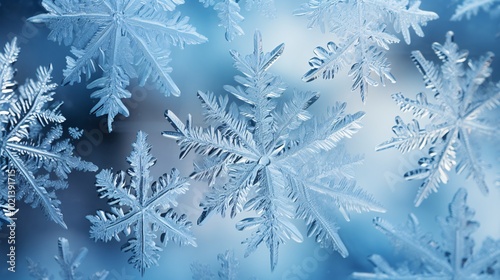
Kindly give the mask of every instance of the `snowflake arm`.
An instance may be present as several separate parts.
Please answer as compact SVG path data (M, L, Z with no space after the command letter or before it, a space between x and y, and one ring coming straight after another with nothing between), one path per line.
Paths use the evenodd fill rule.
M184 179L179 177L179 172L173 168L170 174L163 174L157 182L153 182L149 171L156 161L150 154L151 147L147 142L147 134L139 132L131 154L127 159L131 167L127 173L131 178L129 183L126 182L126 174L122 171L114 176L111 170L103 170L96 177L96 185L101 198L107 198L111 207L111 214L99 210L95 216L90 215L86 217L91 223L90 236L95 240L102 240L106 242L114 238L119 241L121 232L126 236L133 235L122 248L122 252L132 252L128 262L144 274L145 269L157 263L159 256L158 252L163 251L156 241L157 233L161 234L160 239L165 244L170 240L180 245L189 245L196 246L195 240L190 231L191 224L184 215L179 215L172 210L177 204L177 196L187 191L188 182Z
M59 237L58 240L58 254L54 257L59 266L61 279L66 280L79 280L83 279L83 274L78 270L88 252L88 249L84 247L80 248L79 252L75 255L70 251L69 242L66 238ZM39 263L35 262L28 258L28 268L31 277L40 280L54 279L45 268L41 267ZM105 269L94 274L87 279L91 280L105 280L109 274Z
M63 72L65 78L63 83L71 83L80 82L82 74L89 78L96 70L98 65L103 71L103 76L95 80L88 85L88 89L96 89L90 97L100 99L91 111L98 116L108 115L108 128L111 132L114 117L119 113L127 117L129 113L121 99L130 98L131 94L127 89L130 79L138 77L142 86L148 80L155 84L157 88L167 96L172 95L177 96L181 93L170 76L172 69L169 65L170 61L170 46L177 46L182 48L187 44L199 44L205 42L206 38L196 32L195 28L188 23L189 18L181 16L179 12L174 12L176 5L183 4L185 1L159 1L155 0L141 1L135 1L131 0L88 2L81 4L74 2L69 3L59 0L43 0L43 5L48 13L31 17L30 21L38 23L45 23L52 30L48 38L72 46L71 51L73 55L67 57L67 67Z
M481 9L487 12L492 8L492 6L496 5L500 3L500 1L496 0L464 0L462 4L458 5L453 16L452 16L451 20L456 21L462 20L464 18L469 19L478 14Z
M403 248L415 256L417 264L410 268L404 265L397 269L392 268L382 257L375 255L369 258L376 267L374 273L354 273L352 278L359 279L488 279L493 279L498 273L496 264L500 259L500 242L488 238L484 242L481 249L477 251L474 250L474 241L471 236L479 227L479 223L473 220L474 211L467 206L466 202L467 192L463 189L459 189L449 205L449 214L446 218L439 217L438 221L442 232L442 239L435 239L428 234L422 233L418 226L418 219L412 214L405 228L397 227L379 218L374 219L375 226L393 241L395 245Z

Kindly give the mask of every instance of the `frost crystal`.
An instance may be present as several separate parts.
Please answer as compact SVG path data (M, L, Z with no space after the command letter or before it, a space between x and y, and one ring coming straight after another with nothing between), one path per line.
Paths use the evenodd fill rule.
M83 260L86 256L88 252L88 249L84 247L79 250L78 254L74 256L70 249L68 240L64 238L58 238L58 255L55 256L55 259L59 265L61 270L60 273L61 279L66 280L79 280L83 279L82 273L78 270ZM54 279L45 268L41 267L39 263L35 262L28 258L27 260L29 273L32 278L39 280L43 280ZM110 272L103 270L88 277L89 280L105 280Z
M244 18L240 13L241 9L239 4L240 0L199 0L206 7L213 6L213 8L217 13L220 20L219 26L225 28L225 37L227 41L232 41L236 36L240 36L244 34L244 32L240 25ZM274 0L246 0L246 7L248 11L256 7L263 14L268 17L274 17L276 10L275 12Z
M424 127L415 119L410 123L406 125L398 115L393 131L396 136L378 146L377 150L396 148L404 153L412 150L419 149L429 146L429 156L419 159L420 168L408 172L403 175L408 180L425 179L419 189L415 202L418 207L431 192L437 192L439 185L448 181L448 172L454 167L457 173L465 172L468 177L472 177L483 193L488 193L488 188L485 182L482 166L477 153L478 145L474 145L475 137L482 135L493 135L498 139L497 128L489 122L484 113L500 106L500 82L495 85L487 81L492 71L490 66L494 54L488 53L477 61L467 61L468 52L459 50L457 45L453 41L453 32L448 32L444 45L433 43L432 48L443 64L439 67L426 60L419 51L412 52L412 59L423 76L426 86L434 91L435 103L429 101L426 94L418 93L415 100L404 97L401 93L393 94L393 98L398 104L403 112L411 111L416 118L427 118L432 122Z
M328 79L334 78L343 68L350 67L349 75L353 80L352 91L359 89L363 103L369 86L385 85L385 79L396 82L390 71L390 64L387 60L386 53L390 44L400 42L394 33L402 33L405 43L410 44L410 26L418 36L425 36L420 26L425 26L428 21L438 19L437 14L419 9L420 1L398 0L310 0L294 13L298 16L305 16L309 19L308 28L319 27L322 32L331 32L334 36L334 41L329 42L326 48L319 46L314 50L315 56L309 62L311 68L303 77L304 81L309 82L321 77ZM393 31L386 26L393 25ZM378 82L372 73L379 77Z
M88 79L98 66L103 70L103 76L90 83L87 87L96 90L91 94L91 98L98 98L99 102L90 111L98 116L108 115L108 130L112 131L112 123L115 116L121 114L127 117L129 113L122 99L131 97L131 93L126 89L131 79L137 77L143 86L149 78L163 94L178 96L181 92L170 76L172 69L169 65L171 45L183 48L185 44L197 44L205 42L206 38L196 32L195 28L188 24L189 17L182 17L179 12L174 12L177 5L183 4L185 0L87 0L81 1L43 0L42 4L48 13L35 16L28 20L38 23L45 23L52 30L48 39L73 46L70 52L74 55L66 57L67 67L64 71L64 84L80 82L83 73Z
M93 216L89 215L87 219L91 222L90 236L95 240L101 240L106 242L114 238L119 241L121 231L126 236L133 235L122 248L122 252L132 252L129 262L144 275L145 269L157 264L159 253L163 249L157 245L157 233L161 234L160 239L164 246L170 240L180 245L188 245L196 246L195 239L190 231L191 223L187 220L185 215L179 215L174 211L173 207L177 206L177 196L186 192L188 188L188 183L186 179L179 176L179 172L174 168L169 174L163 174L157 182L153 182L149 169L156 163L156 159L150 155L151 146L146 142L147 134L138 131L137 141L133 145L133 150L127 161L132 167L126 172L131 178L129 183L126 182L126 173L121 171L114 175L111 170L102 170L96 177L96 186L101 198L107 198L111 207L111 212L97 211L97 215Z
M234 252L229 250L224 253L218 254L217 258L220 265L217 275L213 272L209 265L204 265L197 262L191 264L192 280L213 280L217 279L230 280L234 280L238 279L238 260L234 256Z
M469 19L474 16L478 14L480 10L484 10L485 12L489 12L492 14L500 12L500 0L463 0L462 4L458 5L454 14L451 19L452 20L456 21L460 20L464 18Z
M245 257L253 252L262 242L270 249L271 269L277 265L279 245L289 238L301 243L303 237L291 220L297 218L304 219L308 227L308 236L313 236L324 246L336 250L344 257L348 255L347 249L341 240L332 213L336 207L347 218L347 211L384 211L373 198L358 187L349 168L360 161L359 157L349 157L338 145L343 138L349 138L360 129L360 121L364 113L345 114L346 103L338 104L329 109L326 118L316 118L306 109L320 97L316 92L295 92L290 100L279 106L277 100L285 90L280 78L266 71L283 53L284 45L279 45L269 53L263 53L260 33L256 31L254 41L254 53L244 57L235 51L231 51L236 67L243 75L234 77L241 86L227 86L223 88L245 105L238 106L235 102L229 105L227 96L216 97L213 93L197 92L204 108L206 121L214 124L208 128L192 127L191 115L184 125L172 111L166 111L165 116L175 130L163 132L164 136L177 140L181 150L180 158L184 158L191 150L204 157L204 162L196 165L192 177L198 179L209 179L212 188L201 203L204 210L198 220L199 225L214 211L224 216L228 213L232 217L244 210L259 216L242 219L236 226L238 230L256 229L245 242L247 246ZM216 177L226 177L227 182L216 182Z
M0 80L2 92L0 94L0 161L2 176L0 176L2 188L0 192L0 201L7 201L7 197L15 196L16 201L23 200L33 207L41 207L49 219L66 228L60 206L61 202L57 199L55 191L68 188L67 177L73 170L96 171L97 167L90 163L84 161L79 157L73 155L74 147L68 139L61 139L63 132L61 124L66 120L59 110L62 104L53 102L56 85L51 82L52 67L47 68L41 67L37 69L37 80L28 79L25 84L18 87L13 79L14 71L12 65L16 60L20 50L16 44L16 38L11 43L7 43L3 54L0 54ZM15 191L10 189L7 192L8 180L15 181ZM14 178L6 174L13 174Z
M449 216L438 219L442 234L442 239L435 239L428 234L422 233L418 223L418 219L411 213L407 226L399 228L379 218L374 219L375 226L392 240L397 246L406 249L414 257L414 263L402 265L396 269L392 267L379 255L370 256L370 261L375 265L375 273L365 273L357 272L353 274L353 279L444 279L466 280L473 279L500 279L500 269L498 265L500 261L500 241L487 238L479 251L475 250L475 243L472 235L479 227L479 223L473 220L474 211L466 205L467 192L463 189L459 189L449 206Z

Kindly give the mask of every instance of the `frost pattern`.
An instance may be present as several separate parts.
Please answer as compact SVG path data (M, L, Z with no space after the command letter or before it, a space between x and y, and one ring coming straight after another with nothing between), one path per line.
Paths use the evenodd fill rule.
M408 172L403 175L407 180L424 179L415 200L417 206L433 192L437 192L439 185L448 181L448 173L453 167L458 174L464 172L468 177L472 177L483 193L488 193L488 188L485 182L482 163L477 152L479 145L474 145L474 137L488 135L498 139L498 126L490 122L485 113L496 108L500 105L500 83L494 84L487 80L492 71L490 66L493 58L493 53L488 53L477 61L467 61L468 52L458 49L457 44L453 42L453 32L447 32L445 44L433 43L432 48L442 62L440 67L425 59L419 50L412 52L412 59L424 78L426 86L434 92L435 102L429 101L425 93L418 93L415 100L404 97L401 93L393 94L393 98L403 112L411 111L415 118L428 119L432 122L423 128L418 120L413 119L408 125L397 115L393 131L396 136L378 146L377 150L396 148L404 153L413 150L429 147L429 156L421 158L419 162L420 168Z
M151 146L147 142L147 134L141 131L137 135L137 141L132 144L133 150L127 160L131 167L127 172L131 178L128 184L125 172L121 171L114 176L112 170L102 170L96 177L96 186L101 198L106 198L111 208L111 212L106 212L99 210L95 216L90 215L86 218L91 222L90 235L94 240L101 240L106 242L114 238L120 242L119 234L123 233L126 237L133 235L122 248L122 252L131 252L130 263L144 275L145 269L157 264L159 253L162 249L157 243L158 236L164 247L169 240L180 245L188 245L196 246L195 239L190 231L191 223L187 220L185 215L179 215L174 211L173 207L177 206L177 196L186 192L189 184L186 179L179 176L178 170L174 169L168 174L163 174L155 183L150 175L150 168L156 163L156 159L150 155Z
M395 33L401 33L406 43L410 45L410 26L420 38L424 36L421 26L425 26L428 21L438 19L437 13L420 10L420 1L398 0L310 0L296 11L294 15L307 17L309 21L308 28L319 27L322 32L331 32L335 39L328 43L326 47L318 46L314 51L315 56L309 62L311 69L302 77L304 81L309 82L321 77L325 79L331 79L346 67L350 68L348 75L352 77L353 83L351 90L359 89L363 103L369 86L385 85L386 79L394 83L395 79L391 73L390 64L385 55L391 44L400 42ZM388 25L393 25L393 29L388 29Z
M181 16L179 12L175 12L176 6L185 2L181 0L113 0L89 1L43 0L42 4L49 13L30 17L31 22L44 23L52 30L48 39L72 46L71 50L72 56L66 57L67 67L64 71L64 84L80 82L83 74L89 79L99 66L103 70L103 76L89 83L87 88L95 90L90 96L100 100L90 111L98 116L108 115L108 130L111 131L114 117L118 114L128 117L129 111L121 100L132 96L127 89L131 78L138 77L141 86L148 80L154 83L159 90L167 96L171 95L178 96L181 92L170 76L172 69L169 65L170 61L170 50L173 45L182 48L187 44L200 44L208 39L197 33L195 28L188 24L189 18Z
M397 227L379 218L374 219L375 226L392 240L398 247L406 249L412 256L412 262L394 268L379 255L372 255L370 259L376 270L372 273L357 272L353 274L353 279L444 279L466 280L473 279L500 279L500 269L498 265L500 261L500 241L487 238L483 243L481 249L477 250L472 234L479 228L479 223L473 220L474 211L467 206L466 202L467 192L463 189L459 189L449 205L449 215L445 218L439 217L438 221L441 229L441 239L435 239L429 234L422 233L418 223L418 219L411 213L406 227Z
M14 195L17 201L23 200L33 207L40 207L49 219L66 228L60 206L61 202L57 199L55 191L68 188L67 175L74 170L89 171L96 171L97 167L91 163L82 160L73 154L74 147L68 139L61 139L63 134L62 123L66 120L60 112L61 103L54 102L56 84L51 82L52 67L39 67L36 72L37 80L28 79L25 84L16 87L16 83L13 79L15 71L12 65L16 60L20 50L16 44L16 38L11 43L7 43L4 49L4 53L0 55L0 81L2 91L0 97L0 155L2 187L0 202L7 201L7 196ZM7 177L6 173L11 170L15 170L15 194L7 193Z
M70 250L69 245L69 241L65 238L58 238L58 254L54 257L60 267L60 277L64 280L80 280L84 278L82 274L79 270L79 268L88 252L88 248L82 247L75 256ZM41 267L39 263L27 258L29 275L33 278L39 280L44 280L53 279L53 277L46 268ZM97 272L87 278L90 280L106 280L109 272L105 270Z
M238 268L239 264L238 260L234 256L234 252L227 249L225 253L218 254L217 259L219 263L220 267L217 273L217 277L212 270L209 265L205 265L198 262L194 262L191 266L192 278L194 280L214 280L218 279L225 280L234 280L238 279Z
M348 255L347 249L339 237L332 212L336 207L348 219L347 211L384 211L373 198L357 186L350 170L361 158L347 155L338 144L343 138L349 138L361 128L360 121L365 113L345 114L346 103L333 105L324 118L313 117L306 109L320 97L317 92L294 92L290 100L278 105L278 99L286 89L279 77L268 72L269 67L283 54L284 44L279 45L269 53L263 53L260 33L256 31L254 41L254 52L244 57L235 51L231 51L236 67L243 75L234 77L240 86L224 86L225 90L245 105L230 104L227 96L216 97L213 93L197 92L204 108L206 122L213 124L207 128L192 127L191 115L184 125L170 109L164 114L175 131L164 131L163 136L177 140L181 150L180 159L192 151L204 157L204 161L195 165L195 170L191 177L198 179L208 179L212 188L201 203L204 210L198 220L199 225L210 215L216 212L224 216L228 213L232 218L242 211L256 212L258 216L243 219L236 224L238 230L255 229L250 237L243 242L247 245L245 256L250 254L263 242L270 250L271 269L275 269L278 259L278 247L287 240L302 241L302 235L291 220L297 218L304 219L308 227L308 236L314 236L321 245L336 250L344 257ZM228 182L216 182L217 177L226 178Z
M462 18L470 19L478 14L482 10L489 13L494 14L500 12L500 0L463 0L462 4L458 5L453 16L452 16L451 20L458 21L464 19Z
M220 21L219 26L225 28L225 37L227 41L232 41L236 36L240 36L244 34L244 32L240 25L243 22L244 18L241 14L241 9L239 4L240 0L198 0L206 7L212 6L217 13ZM246 0L246 6L247 10L251 10L255 7L263 14L268 17L275 17L276 9L274 5L274 0Z

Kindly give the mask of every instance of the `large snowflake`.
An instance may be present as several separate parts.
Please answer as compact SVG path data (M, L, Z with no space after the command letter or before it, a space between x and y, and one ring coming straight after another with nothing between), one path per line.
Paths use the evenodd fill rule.
M399 247L406 250L412 257L412 262L403 264L397 268L393 268L379 255L372 255L369 260L375 265L375 273L369 273L357 272L353 274L353 279L399 279L415 280L426 279L441 280L500 279L500 241L488 238L484 241L480 250L474 250L475 244L472 234L478 229L479 223L473 220L474 211L467 206L466 202L467 192L463 189L459 189L449 206L449 216L438 219L442 234L441 239L435 239L431 235L423 233L419 227L418 220L412 213L406 227L397 227L379 218L374 219L375 226L386 235Z
M349 74L353 79L352 91L359 89L363 103L369 86L384 85L386 79L395 83L395 79L391 73L390 64L387 60L386 53L390 44L400 42L394 33L402 33L405 43L410 44L410 27L414 29L418 36L424 36L421 26L426 25L428 21L438 19L437 14L419 9L420 1L398 0L310 0L294 13L299 16L306 16L309 20L308 28L319 27L322 32L331 32L335 39L328 43L326 48L319 46L314 50L315 56L309 62L311 68L303 77L304 81L309 82L321 77L328 79L334 78L343 68L350 67ZM392 29L386 26L393 25ZM374 76L378 76L378 82Z
M3 54L0 54L0 81L1 85L0 102L0 151L1 181L0 202L9 202L2 206L3 212L14 215L16 211L13 201L24 201L34 207L41 207L49 219L66 228L60 206L61 202L57 199L55 191L68 188L67 177L73 170L94 171L98 168L91 163L82 160L73 154L74 147L68 139L61 139L63 132L61 124L66 120L59 110L62 104L54 101L56 84L51 82L52 67L41 67L37 69L36 80L29 79L22 85L18 87L13 79L15 71L11 65L16 61L20 50L16 44L16 38L11 43L7 43Z
M170 240L180 245L196 245L195 239L190 231L191 223L187 220L185 215L178 215L173 209L177 204L177 196L186 192L188 188L188 183L186 179L179 176L179 172L174 168L170 174L164 174L154 183L150 174L150 168L156 163L156 159L150 155L151 146L147 142L147 135L140 131L137 135L137 140L133 145L133 150L127 160L131 167L127 172L131 178L129 184L126 180L126 173L122 171L113 176L112 170L102 170L96 177L96 185L101 198L106 198L111 206L111 212L98 211L95 216L90 215L86 217L91 223L90 236L95 240L102 240L106 242L114 238L119 241L119 234L122 233L126 236L133 235L123 247L121 251L133 253L128 262L144 274L145 269L157 264L159 253L163 249L156 244L159 237L164 246ZM155 233L161 233L160 237Z
M398 104L403 112L411 111L416 118L429 118L431 123L424 127L415 119L407 125L398 115L393 131L396 136L378 146L377 150L396 148L404 153L416 149L422 149L429 146L429 157L424 157L419 160L420 168L405 173L404 177L409 180L418 179L424 179L416 198L415 203L418 207L430 193L437 191L440 184L448 181L448 172L453 168L459 173L464 172L473 178L483 193L488 193L488 188L485 182L483 167L477 153L478 145L473 144L474 136L485 135L493 135L498 139L497 127L488 121L486 111L494 109L500 105L500 83L494 84L487 81L492 71L490 65L494 56L490 52L477 61L467 61L467 51L461 51L453 41L453 33L448 31L444 45L433 43L432 48L443 64L439 67L424 58L419 51L412 52L412 59L423 76L426 86L434 91L435 103L430 102L425 93L419 93L415 100L404 97L401 93L393 94L393 98Z
M188 24L189 17L182 17L179 12L174 12L177 5L185 2L181 0L90 0L83 1L45 0L41 3L49 13L35 16L29 19L31 22L44 23L52 30L49 39L73 46L71 50L73 56L66 57L67 67L64 71L64 84L80 82L83 74L88 78L100 67L104 75L90 83L87 87L96 90L91 94L91 98L98 98L99 102L90 110L98 116L108 115L108 128L111 132L114 118L118 113L128 117L129 113L121 99L132 97L127 88L131 78L138 77L142 86L148 79L156 85L158 89L166 95L178 96L181 92L170 76L172 69L169 65L171 45L183 48L185 44L197 44L205 42L206 38L196 32L195 28Z
M294 218L304 219L308 227L308 236L314 236L323 246L335 249L344 257L349 253L339 236L332 212L336 207L348 220L347 211L384 211L372 198L358 187L353 179L350 167L360 161L359 157L347 156L339 145L341 139L350 137L360 129L360 121L364 113L345 114L345 103L336 105L329 109L326 118L315 118L306 109L320 97L316 92L296 92L279 107L277 101L285 90L280 78L266 71L283 53L284 45L280 45L268 53L263 53L260 33L256 31L254 41L254 52L244 57L235 51L231 51L236 67L244 75L234 77L241 86L225 86L224 89L237 98L242 105L228 104L228 96L215 97L212 93L197 92L205 108L205 120L213 125L207 128L193 127L190 117L184 125L171 110L164 114L175 130L163 132L165 136L177 140L181 150L181 158L191 151L204 156L204 161L196 166L192 177L211 181L212 188L202 202L203 212L198 220L199 225L214 211L224 216L228 213L232 217L243 210L258 213L256 217L245 218L236 224L237 230L256 229L246 241L247 246L245 257L253 252L262 242L270 249L271 269L277 265L279 245L290 239L300 242L303 236L292 222ZM227 175L227 182L217 182L218 175Z

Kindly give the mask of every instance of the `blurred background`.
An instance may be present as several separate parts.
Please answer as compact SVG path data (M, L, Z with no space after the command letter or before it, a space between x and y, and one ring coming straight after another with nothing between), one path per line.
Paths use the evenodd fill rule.
M404 42L392 45L388 55L397 83L369 89L366 104L361 103L358 91L350 92L351 80L345 71L332 80L319 80L309 83L302 82L301 77L309 69L308 62L316 46L325 46L332 34L323 34L317 29L307 30L307 18L293 16L293 12L306 0L276 1L276 18L267 18L256 10L248 11L242 8L244 36L227 43L215 12L195 0L189 0L178 8L209 41L201 45L188 46L184 49L172 48L172 77L182 92L180 97L165 97L150 84L140 88L134 80L129 88L133 96L126 104L130 112L130 118L116 118L111 135L105 129L106 119L88 115L96 101L91 99L84 83L58 87L56 98L65 102L61 110L67 119L65 127L79 127L85 130L84 137L75 142L76 153L102 169L125 170L129 167L126 161L138 129L148 133L153 155L159 160L151 172L155 178L175 167L186 177L192 172L193 155L179 161L179 149L175 142L161 136L162 131L172 129L162 115L166 109L172 110L183 120L191 113L195 125L203 125L200 102L195 96L198 90L224 94L223 85L235 85L233 77L237 74L229 50L236 50L242 54L252 53L254 30L261 30L265 52L284 42L286 51L270 70L283 78L290 92L294 89L321 92L321 99L310 108L313 113L320 115L336 102L347 102L347 112L365 111L364 128L345 144L351 153L364 155L364 164L356 169L357 182L386 207L387 213L378 215L373 213L352 214L350 222L344 221L340 213L331 213L337 216L341 235L351 254L345 260L336 253L323 250L310 238L299 244L291 241L280 247L278 267L271 273L267 248L263 245L247 258L243 258L244 245L240 244L250 233L235 230L235 225L244 215L232 219L213 216L202 226L197 226L196 221L202 210L197 206L207 188L206 183L191 181L191 188L179 201L178 213L185 213L194 224L192 228L199 247L179 247L171 243L162 251L158 266L147 270L144 279L191 279L190 264L196 261L211 266L214 272L218 269L217 254L231 248L240 262L239 275L241 279L346 279L355 271L373 271L367 256L375 253L384 256L392 265L401 262L405 256L396 252L388 239L373 227L372 219L379 215L395 224L404 224L410 212L419 217L422 228L438 237L440 233L435 217L448 215L448 205L459 186L468 189L468 205L477 211L475 218L482 225L474 235L477 250L485 237L500 238L500 192L494 181L499 179L499 161L498 140L481 139L481 154L490 167L486 172L491 192L486 198L472 181L450 171L450 181L417 208L412 204L420 181L407 182L402 177L404 172L417 167L417 161L426 151L403 154L396 150L376 152L374 147L393 136L391 129L395 116L400 115L408 122L412 115L401 113L391 98L392 93L401 92L412 99L418 92L426 91L420 74L410 59L411 50L420 50L428 60L438 61L431 48L433 42L444 42L446 32L452 30L460 48L469 50L469 58L477 59L488 51L500 53L500 20L483 12L469 20L450 22L457 1L441 0L422 0L421 9L435 12L441 17L424 27L425 37L421 38L412 33L412 43L409 47ZM95 242L89 238L90 223L84 216L94 214L98 209L109 210L105 200L99 199L95 187L95 173L73 172L69 178L70 188L58 192L68 230L47 220L39 209L34 209L20 202L16 240L17 268L15 275L6 271L6 241L0 237L0 279L29 279L26 262L27 256L45 267L59 280L59 269L53 257L57 252L57 237L66 237L75 253L83 246L90 250L80 269L87 275L104 268L112 273L107 279L140 279L140 273L127 263L129 255L121 252L120 247L125 241ZM28 17L45 12L39 1L16 1L0 0L0 46L17 37L21 52L15 67L17 71L16 80L20 83L34 76L37 66L53 64L53 81L60 83L69 48L47 40L48 28L26 22ZM500 60L494 60L492 81L500 81ZM303 221L297 221L297 226L305 233ZM5 237L8 229L4 226L0 234Z

